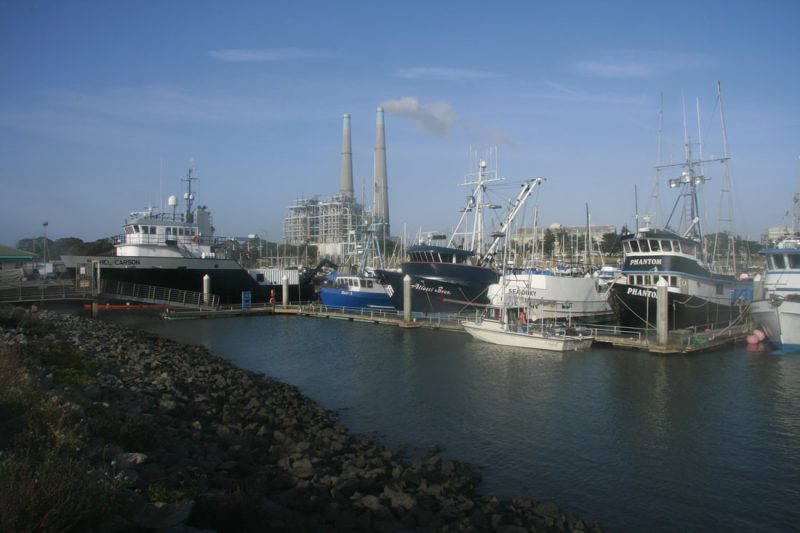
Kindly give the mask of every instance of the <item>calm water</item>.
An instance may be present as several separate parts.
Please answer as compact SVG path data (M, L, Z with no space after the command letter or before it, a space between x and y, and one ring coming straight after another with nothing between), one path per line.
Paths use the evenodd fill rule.
M106 320L129 322L176 340L198 343L241 367L258 371L292 384L327 409L340 411L342 422L355 432L378 434L391 449L404 441L416 449L442 445L443 455L479 464L484 478L482 489L507 498L519 495L556 501L566 510L595 521L608 530L654 531L721 530L796 531L800 523L800 356L753 353L741 348L692 355L663 357L640 352L603 349L564 354L539 353L479 343L465 334L417 330L312 318L276 317L173 321L106 313Z

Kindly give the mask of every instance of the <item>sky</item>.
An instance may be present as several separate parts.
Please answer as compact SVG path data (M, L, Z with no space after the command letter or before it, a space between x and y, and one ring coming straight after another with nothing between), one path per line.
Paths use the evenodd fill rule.
M389 203L393 234L453 229L468 191L459 184L471 169L470 154L496 150L498 171L514 188L523 178L546 177L536 197L540 224L584 225L587 203L593 224L634 227L636 211L663 225L675 197L665 185L673 170L655 171L656 165L683 161L686 137L695 155L712 158L729 155L729 165L708 165L702 197L706 232L727 228L752 239L787 221L794 193L800 191L800 4L797 0L653 2L629 1L498 2L452 1L130 1L69 1L3 0L0 13L0 243L9 245L47 232L49 238L76 237L89 241L121 233L123 220L132 211L164 204L168 195L183 193L182 178L193 164L197 202L210 208L218 236L258 235L279 242L287 207L299 198L338 193L343 113L350 113L356 196L371 206L376 107L385 107ZM716 83L720 83L724 114L718 108Z

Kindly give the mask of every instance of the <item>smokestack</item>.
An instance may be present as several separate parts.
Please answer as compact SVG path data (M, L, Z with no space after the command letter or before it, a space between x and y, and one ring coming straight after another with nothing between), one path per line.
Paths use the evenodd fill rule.
M374 183L375 191L373 208L375 221L384 223L381 233L388 236L390 234L389 221L388 190L386 154L384 122L384 111L382 107L378 107L376 121L376 138L374 162Z
M343 116L342 146L341 157L340 186L340 194L351 198L354 196L353 177L352 155L350 125L350 114L346 113Z

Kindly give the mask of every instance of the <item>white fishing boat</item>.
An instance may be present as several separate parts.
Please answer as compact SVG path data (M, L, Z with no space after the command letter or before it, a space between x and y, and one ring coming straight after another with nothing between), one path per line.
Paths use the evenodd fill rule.
M475 319L462 321L462 325L466 331L476 339L486 342L500 345L551 351L576 351L590 348L594 339L591 330L575 328L568 323L549 321L529 322L524 308L520 307L494 306L488 306L484 313L476 315Z
M545 320L559 320L574 319L584 323L601 323L613 321L614 314L607 300L607 286L600 283L598 278L588 275L580 276L564 275L552 270L528 270L524 272L507 273L504 277L504 283L492 284L487 291L491 303L499 306L504 299L507 306L525 307L529 310L528 316L532 321Z
M754 326L762 331L770 343L785 351L800 351L800 237L797 224L797 212L800 201L800 192L794 197L795 213L794 222L791 234L780 241L773 247L762 250L759 253L766 256L767 264L763 282L763 295L755 294L751 309L751 315Z

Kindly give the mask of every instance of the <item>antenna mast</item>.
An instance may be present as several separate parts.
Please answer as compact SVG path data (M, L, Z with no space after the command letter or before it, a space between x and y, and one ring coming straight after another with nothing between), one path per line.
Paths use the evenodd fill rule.
M729 160L728 143L720 81L717 81L717 96L720 113L723 147L723 183L720 198L720 214L719 225L721 230L724 221L729 229L728 250L728 257L731 261L730 267L734 273L737 271L737 262L735 241L736 237L733 214L732 183L729 166ZM725 196L727 195L727 218L724 218ZM715 253L716 251L716 240L719 234L719 231L715 240Z

